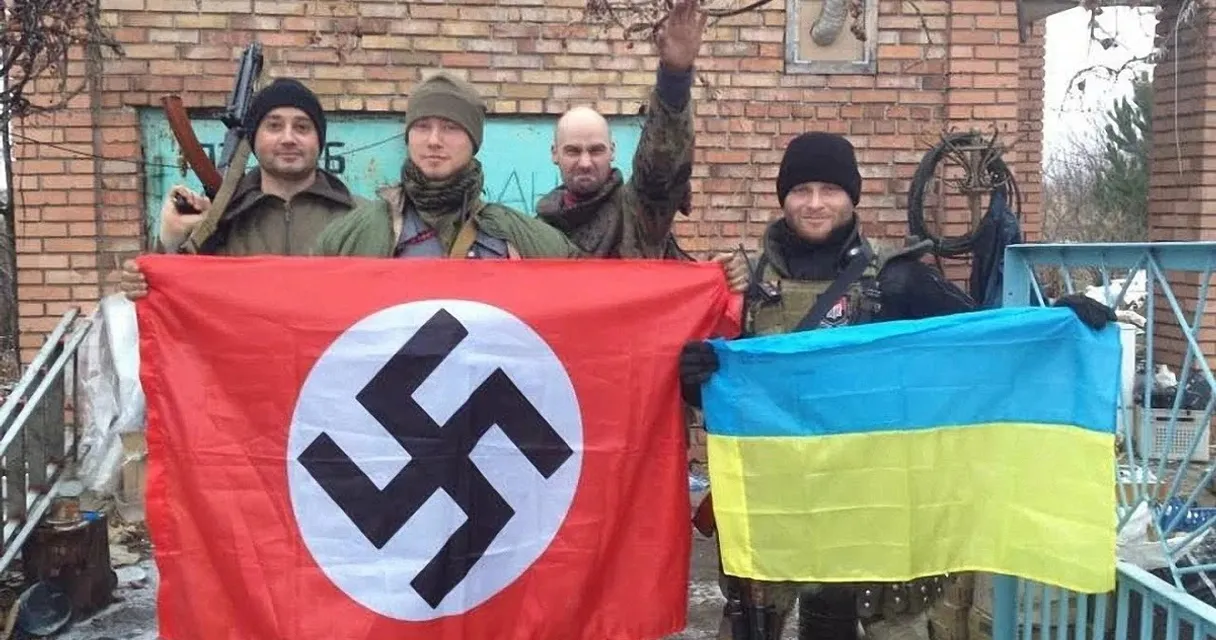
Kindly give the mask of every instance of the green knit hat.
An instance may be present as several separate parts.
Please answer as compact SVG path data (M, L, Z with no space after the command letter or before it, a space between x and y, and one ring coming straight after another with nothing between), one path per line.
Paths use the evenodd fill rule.
M472 141L474 154L479 150L482 140L486 107L480 95L473 86L444 72L439 72L416 86L409 98L406 114L406 129L407 133L416 120L428 117L441 117L456 123L466 130Z

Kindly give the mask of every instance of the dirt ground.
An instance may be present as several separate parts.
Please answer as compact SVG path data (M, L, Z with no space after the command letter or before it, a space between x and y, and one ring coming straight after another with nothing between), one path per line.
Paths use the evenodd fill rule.
M60 635L55 640L157 640L155 613L155 566L145 555L139 562L119 568L119 587L116 592L118 600L109 607L88 619L77 623ZM689 594L688 624L685 630L666 640L713 640L716 636L723 599L718 588L713 542L694 533L692 549ZM792 623L782 640L793 640L795 636Z
M706 539L694 533L692 551L689 596L688 625L683 632L669 637L667 640L712 640L716 638L724 599L721 594L717 582L717 564L714 546L714 541ZM791 620L782 636L782 640L796 640L795 620Z

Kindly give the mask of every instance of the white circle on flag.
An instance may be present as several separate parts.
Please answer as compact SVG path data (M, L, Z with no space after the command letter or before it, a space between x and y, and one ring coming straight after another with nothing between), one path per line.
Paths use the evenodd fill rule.
M540 335L519 318L499 308L479 302L456 300L428 300L389 307L363 318L338 337L317 360L301 388L290 427L287 449L288 482L291 502L303 542L325 575L352 599L376 613L399 620L422 621L465 613L481 604L520 577L551 544L573 500L581 469L583 441L581 415L572 382L560 360ZM515 512L465 578L433 607L410 584L468 516L443 489L438 490L378 549L300 461L300 454L324 434L381 490L410 463L406 449L355 398L364 387L427 321L444 310L466 328L467 334L418 387L412 398L441 428L491 374L500 368L573 453L546 479L497 424L476 442L468 458Z

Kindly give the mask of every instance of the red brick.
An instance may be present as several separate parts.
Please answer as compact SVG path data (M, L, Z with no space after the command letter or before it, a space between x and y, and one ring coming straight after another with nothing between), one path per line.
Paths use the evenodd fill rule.
M108 0L104 15L129 53L123 60L106 60L101 99L102 149L94 149L89 96L77 96L64 113L25 119L18 132L77 151L21 143L14 149L22 271L22 299L28 320L52 316L74 301L92 305L101 281L112 282L115 265L143 242L142 176L133 162L92 162L91 153L115 159L141 157L135 109L156 104L163 93L181 92L188 106L218 107L226 99L239 51L256 36L266 48L269 75L304 77L328 107L400 112L423 71L444 68L470 79L486 94L493 113L557 114L575 104L590 104L608 114L635 114L653 86L657 61L652 44L580 22L583 0L473 0L409 3L362 1L319 6L303 0L212 0L200 11L194 0ZM857 145L867 179L864 218L881 220L880 231L903 233L895 216L924 149L921 140L947 127L985 126L995 117L1004 129L1030 134L1014 157L1026 198L1026 234L1037 233L1040 181L1033 175L1042 153L1021 148L1041 144L1041 127L1025 121L1042 111L1042 27L1028 43L1019 46L1014 2L918 0L916 10L894 1L880 3L879 73L835 75L784 73L785 11L777 6L710 26L697 64L696 103L698 144L693 216L676 224L681 244L694 253L755 244L764 223L777 213L772 184L785 142L811 127L850 134ZM1198 114L1206 98L1189 84L1180 91L1186 109ZM342 35L357 29L363 36L346 49ZM99 184L102 202L94 209L94 182ZM73 58L69 69L81 75L84 66ZM963 223L948 211L948 229ZM1203 129L1192 117L1187 127Z

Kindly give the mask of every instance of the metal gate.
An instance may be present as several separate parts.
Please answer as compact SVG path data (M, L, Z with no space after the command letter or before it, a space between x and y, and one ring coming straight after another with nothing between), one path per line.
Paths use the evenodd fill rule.
M16 557L25 541L47 511L61 484L74 470L79 439L75 424L64 423L72 386L70 382L78 349L91 327L90 319L81 317L77 307L64 314L9 394L0 403L0 454L3 460L0 508L3 522L0 544L0 572L4 571Z
M1005 262L1004 306L1036 305L1092 285L1088 292L1115 306L1140 298L1132 310L1121 313L1122 330L1135 333L1135 359L1125 359L1125 375L1119 412L1120 465L1116 473L1120 543L1116 591L1107 594L1084 595L1007 576L993 577L993 640L1032 639L1173 640L1216 635L1216 579L1206 576L1216 565L1216 543L1210 534L1216 519L1216 497L1210 490L1216 465L1212 460L1209 429L1216 400L1216 382L1209 362L1216 353L1216 324L1211 321L1216 302L1210 299L1213 271L1216 266L1216 242L1187 243L1018 245L1008 249ZM1170 375L1177 379L1171 390Z

